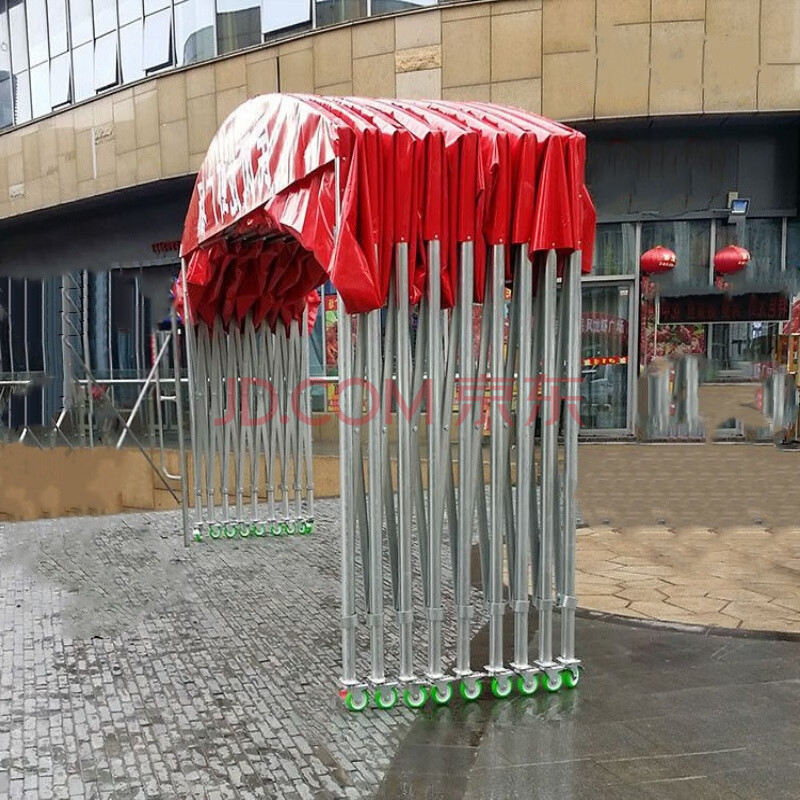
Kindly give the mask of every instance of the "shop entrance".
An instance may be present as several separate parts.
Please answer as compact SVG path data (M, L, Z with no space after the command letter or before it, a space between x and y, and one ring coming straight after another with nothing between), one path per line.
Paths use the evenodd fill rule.
M581 346L582 359L581 410L581 425L584 433L599 432L613 432L626 433L631 430L631 396L634 379L632 371L635 359L633 333L636 329L635 316L635 285L633 280L624 280L596 282L584 280Z

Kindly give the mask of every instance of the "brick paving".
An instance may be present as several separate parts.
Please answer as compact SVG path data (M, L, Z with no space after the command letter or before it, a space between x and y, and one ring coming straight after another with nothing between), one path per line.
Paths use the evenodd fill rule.
M6 524L0 534L0 797L27 798L318 798L362 797L377 785L414 714L402 707L390 713L347 714L337 696L340 638L338 620L338 502L318 503L318 532L312 536L241 542L206 542L184 550L177 513L170 512ZM389 632L387 664L394 664L396 642Z
M582 445L580 453L580 510L589 527L579 531L577 554L577 593L581 607L629 616L718 627L791 632L800 632L800 505L797 500L800 453L780 451L769 445L601 445Z

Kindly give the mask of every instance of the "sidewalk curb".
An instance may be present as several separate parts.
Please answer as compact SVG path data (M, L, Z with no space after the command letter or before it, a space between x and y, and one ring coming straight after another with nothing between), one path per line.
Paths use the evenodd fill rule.
M749 639L794 642L800 643L800 633L785 631L771 631L699 625L639 618L588 609L576 608L576 616L583 618L606 622L638 628L661 629L676 632L690 633L708 636L722 636Z

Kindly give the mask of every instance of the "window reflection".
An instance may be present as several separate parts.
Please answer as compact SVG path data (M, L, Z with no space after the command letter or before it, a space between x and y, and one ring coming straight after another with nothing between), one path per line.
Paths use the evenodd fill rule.
M72 47L83 44L92 40L93 34L93 21L92 4L91 0L70 0L70 26Z
M13 82L10 73L6 70L0 70L0 129L14 125L13 106Z
M176 61L179 66L194 63L214 57L215 53L214 26L214 7L213 0L186 0L175 6L176 53Z
M32 68L30 72L30 80L32 103L32 113L34 117L42 116L47 114L52 110L50 99L50 72L49 63L44 63Z
M76 102L89 98L95 94L94 67L94 45L90 43L81 46L74 49L73 54L74 98Z
M16 123L20 124L31 120L32 116L30 89L30 78L28 72L22 72L14 76L15 100L15 115Z
M93 4L94 8L94 16L95 36L99 37L112 31L117 27L117 19L116 0L94 0Z
M262 7L262 33L269 33L311 22L311 4L303 0L297 2L293 0L263 0Z
M678 284L700 288L709 286L710 228L710 221L647 222L641 225L641 246L642 252L659 245L672 249L676 253L677 259L675 268L669 273L661 278L660 282L665 286Z
M28 54L31 66L46 61L49 54L47 43L47 7L44 0L27 0L25 5L28 21ZM33 80L33 74L30 79Z
M48 0L47 5L48 31L49 35L50 53L51 57L66 53L68 48L67 23L67 15L66 0Z
M172 15L170 10L164 10L150 16L146 17L144 29L144 65L145 71L151 71L165 67L171 64L172 58L171 35L171 19Z
M25 8L21 0L11 1L8 11L8 18L10 34L11 53L13 72L18 73L28 68L27 31Z
M428 7L437 5L438 0L372 0L371 9L372 15L376 15L390 13L397 13L414 9L420 7Z
M117 51L117 33L111 33L96 40L95 48L95 88L99 91L115 85L119 82L119 75Z
M142 0L118 0L119 22L120 26L142 19L143 13Z
M50 100L53 109L71 102L71 80L70 57L69 53L64 53L51 60L50 69Z
M146 16L154 13L160 10L170 8L170 0L144 0L144 12Z
M144 78L143 56L142 52L143 44L143 20L138 20L120 29L120 49L122 76L122 83L132 82Z
M635 274L638 263L638 258L635 251L636 243L636 226L632 223L598 224L596 231L592 272L596 275L614 275Z
M367 4L366 0L316 0L316 25L323 26L344 22L366 16L367 10Z
M261 0L217 0L217 45L219 54L227 53L259 44L261 40ZM294 3L293 5L303 5L303 3Z
M745 227L744 241L740 241L737 226L721 224L717 225L716 250L732 244L743 246L750 252L751 259L745 270L745 279L749 282L774 283L779 279L781 268L781 254L782 220L777 218L768 218L756 219L748 218Z

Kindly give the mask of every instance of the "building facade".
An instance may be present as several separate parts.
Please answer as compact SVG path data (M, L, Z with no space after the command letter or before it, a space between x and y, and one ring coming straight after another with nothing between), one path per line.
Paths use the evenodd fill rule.
M649 353L701 352L711 357L720 376L759 359L779 322L661 326L653 344L638 271L639 255L654 244L669 246L679 257L671 288L688 292L713 285L713 255L724 244L738 243L752 252L747 279L766 288L796 274L800 259L797 164L800 111L800 4L792 0L419 0L0 0L0 318L0 371L7 392L28 381L3 414L7 426L48 425L58 416L65 394L64 341L71 341L97 379L140 381L152 362L152 333L166 312L170 278L178 267L175 248L196 171L220 122L248 96L274 91L481 100L519 106L571 124L588 134L588 179L599 220L593 275L585 280L583 425L586 432L624 434L633 432L638 368ZM745 226L728 224L731 192L750 201ZM315 330L318 371L325 371L325 314Z

